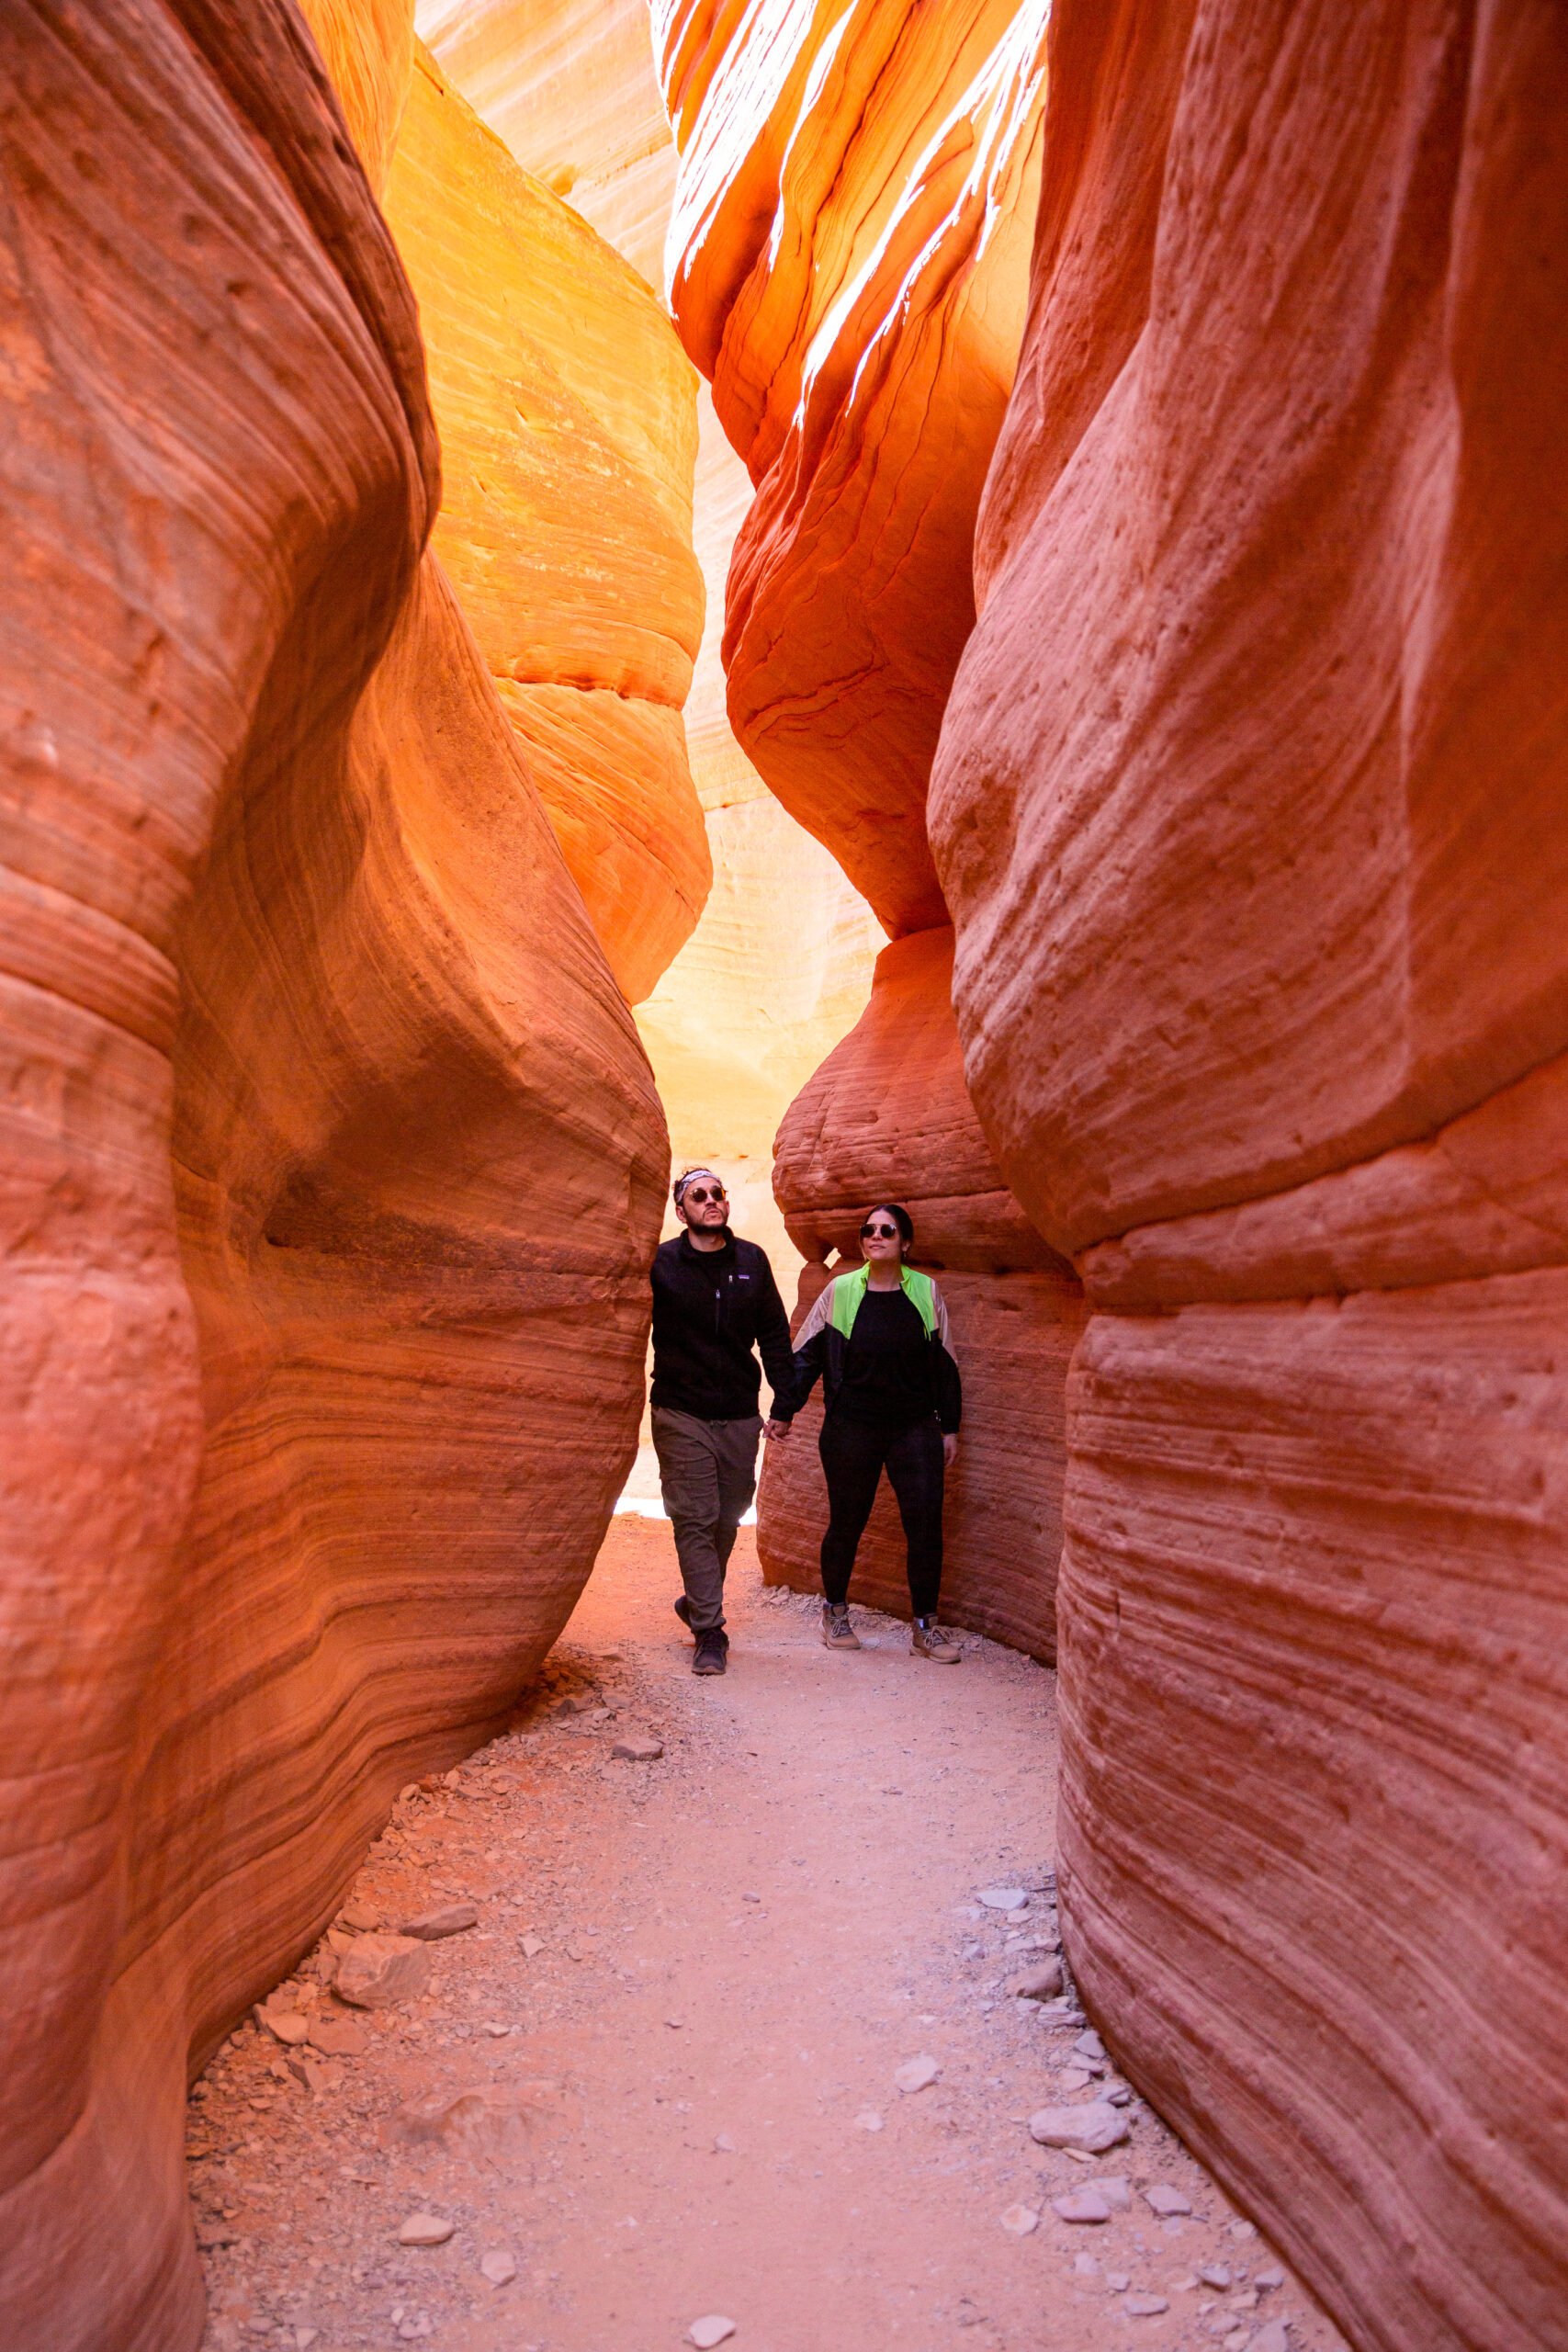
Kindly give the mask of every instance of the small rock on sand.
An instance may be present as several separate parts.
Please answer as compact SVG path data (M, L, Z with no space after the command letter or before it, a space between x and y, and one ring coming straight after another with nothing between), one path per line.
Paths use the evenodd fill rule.
M400 2225L398 2233L398 2244L411 2247L434 2247L446 2243L454 2233L456 2224L450 2221L425 2211L416 2211L406 2218Z
M880 2132L884 2128L884 2119L878 2111L868 2108L860 2111L854 2119L855 2127L870 2132Z
M1040 2216L1039 2210L1021 2203L1016 2203L1004 2211L1000 2217L1001 2226L1014 2235L1021 2237L1033 2232L1038 2225Z
M1102 2223L1111 2221L1111 2208L1098 2188L1094 2187L1055 2198L1051 2200L1053 2210L1063 2221L1073 2223Z
M261 2008L256 2011L257 2019L276 2041L288 2047L299 2047L306 2041L309 2034L309 2021L303 2014L292 2011Z
M479 1918L478 1906L471 1903L462 1903L422 1914L403 1924L399 1932L403 1937L427 1941L436 1940L457 1934L477 1926Z
M1061 1992L1063 1980L1060 1962L1053 1960L1026 1968L1008 1983L1007 1991L1010 1996L1034 2001L1041 2001L1053 1997Z
M1131 2316L1139 2317L1157 2316L1168 2312L1170 2305L1166 2298L1156 2293L1129 2293L1122 2307Z
M351 1951L341 1957L334 1984L338 1997L358 2007L376 2009L395 2006L425 1991L433 1961L427 1943L415 1938L376 1934L360 1938Z
M615 1742L611 1750L612 1758L638 1762L653 1762L663 1756L662 1742L650 1736L627 1734ZM716 2343L723 2339L715 2337L712 2341Z
M517 2265L511 2253L503 2249L491 2249L480 2257L479 2267L481 2274L493 2287L500 2288L512 2282L517 2277Z
M1022 1908L1027 1903L1027 1897L1023 1890L1016 1888L989 1888L979 1891L977 1901L988 1909L1010 1912Z
M1191 2215L1191 2201L1183 2192L1168 2183L1156 2182L1143 2191L1145 2201L1154 2213L1161 2217Z
M1249 2340L1248 2352L1292 2352L1286 2323L1276 2321L1268 2324Z
M894 2082L902 2094L910 2095L922 2091L936 2082L941 2071L938 2062L927 2053L908 2060L895 2070Z
M546 1948L543 1939L536 1934L526 1933L520 1938L520 1947L525 1958L532 1960Z
M328 2015L310 2018L309 2029L309 2043L326 2055L337 2057L359 2057L365 2055L368 2045L362 2029L351 2020Z
M694 2320L688 2332L688 2341L702 2352L710 2352L736 2333L736 2324L728 2318L715 2313Z
M380 1923L378 1913L363 1901L350 1901L339 1915L342 1925L352 1930L366 1932L375 1930Z
M1040 2144L1094 2154L1106 2150L1129 2137L1129 2123L1119 2110L1100 2100L1077 2106L1042 2109L1030 2118L1029 2128L1032 2137Z

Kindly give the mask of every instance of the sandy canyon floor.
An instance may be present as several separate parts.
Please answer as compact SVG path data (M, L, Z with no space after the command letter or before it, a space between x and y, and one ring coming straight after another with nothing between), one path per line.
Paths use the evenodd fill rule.
M1009 1979L1054 1951L1055 1675L971 1636L956 1668L910 1658L906 1627L864 1614L861 1655L828 1654L811 1604L762 1593L750 1530L730 1569L731 1671L720 1681L692 1677L668 1526L626 1517L615 1521L589 1589L511 1733L447 1778L404 1797L363 1869L334 1940L469 1901L479 1923L434 1943L426 1989L372 2013L344 2007L311 1961L272 2001L286 2037L247 2022L218 2055L190 2102L189 2173L210 2291L210 2352L264 2344L312 2352L428 2341L447 2352L650 2352L726 2339L739 2352L1087 2352L1125 2345L1145 2352L1326 2352L1343 2342L1284 2265L1139 2098L1125 2104L1126 2141L1087 2161L1034 2144L1026 2120L1043 2107L1123 2098L1073 2008L1009 1997ZM1052 2204L1100 2182L1109 2221L1066 2222ZM894 2075L911 2059L935 2062L930 2086L903 2092ZM657 1761L613 1758L627 1733L663 1743ZM977 1899L998 1888L1027 1894L1010 1915Z

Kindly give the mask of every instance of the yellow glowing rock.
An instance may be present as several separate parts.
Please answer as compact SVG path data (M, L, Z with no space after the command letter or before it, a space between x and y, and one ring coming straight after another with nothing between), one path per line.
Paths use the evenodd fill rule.
M705 836L686 765L681 716L704 616L702 577L691 547L691 476L695 440L694 380L667 321L647 286L565 203L521 170L427 55L419 52L387 196L387 210L418 299L443 453L444 503L434 542L530 757L537 783L616 977L630 1000L644 995L695 923L711 876Z

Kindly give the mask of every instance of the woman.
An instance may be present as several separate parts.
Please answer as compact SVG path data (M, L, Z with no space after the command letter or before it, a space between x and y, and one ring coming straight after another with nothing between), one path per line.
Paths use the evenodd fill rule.
M823 1642L834 1649L858 1650L861 1645L850 1623L847 1595L853 1562L884 1466L897 1500L907 1540L913 1653L936 1662L957 1663L962 1651L938 1630L935 1617L942 1569L942 1515L944 1473L956 1455L962 1383L948 1344L948 1315L934 1281L903 1262L915 1231L906 1208L889 1203L869 1212L860 1235L865 1264L827 1284L796 1337L794 1408L798 1413L821 1374L826 1409L819 1448L829 1490L830 1519L821 1548Z

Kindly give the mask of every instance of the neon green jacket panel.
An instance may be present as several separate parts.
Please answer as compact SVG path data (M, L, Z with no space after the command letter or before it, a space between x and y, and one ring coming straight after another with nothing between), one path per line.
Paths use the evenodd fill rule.
M835 1278L829 1286L832 1297L826 1320L847 1340L850 1336L869 1283L870 1263ZM901 1283L904 1293L919 1312L928 1339L937 1335L939 1317L937 1289L931 1277L905 1264L901 1270Z

